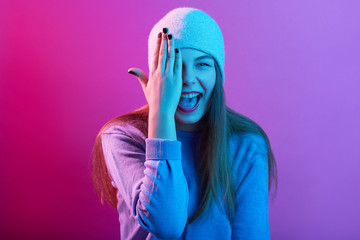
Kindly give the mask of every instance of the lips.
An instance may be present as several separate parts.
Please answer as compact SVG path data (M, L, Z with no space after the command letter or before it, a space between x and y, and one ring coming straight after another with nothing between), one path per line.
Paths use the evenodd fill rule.
M178 108L182 111L188 113L195 111L199 105L200 100L202 96L201 92L196 98L197 98L197 102L193 108L186 108L182 107L179 103Z
M202 93L197 91L185 91L181 93L181 95L185 94L198 93L202 95Z

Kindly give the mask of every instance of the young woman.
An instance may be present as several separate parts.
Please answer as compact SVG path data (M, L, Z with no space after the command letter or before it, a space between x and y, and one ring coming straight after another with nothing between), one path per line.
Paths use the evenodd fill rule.
M148 104L132 112L112 119L102 127L96 139L93 154L93 183L102 203L105 198L117 211L119 215L121 239L270 239L268 215L268 196L274 179L277 184L276 165L268 137L258 124L226 106L223 89L224 77L224 48L222 32L216 22L206 13L198 9L182 7L174 9L164 16L153 28L149 37L149 79L141 69L132 68L128 71L139 79Z

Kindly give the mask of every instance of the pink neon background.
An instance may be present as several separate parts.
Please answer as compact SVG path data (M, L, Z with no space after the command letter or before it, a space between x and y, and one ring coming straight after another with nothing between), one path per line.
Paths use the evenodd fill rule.
M119 239L119 226L117 213L107 205L102 206L92 188L90 157L94 139L101 126L114 117L142 106L146 101L138 80L127 73L129 67L140 67L147 73L147 37L154 23L174 7L189 6L205 10L219 23L224 35L226 53L225 66L226 75L225 88L228 105L258 122L266 131L272 143L279 170L279 191L274 203L270 203L270 227L272 239L360 239L359 225L360 111L360 18L358 1L325 0L231 1L131 1L123 3L116 1L4 1L0 1L0 121L1 125L0 174L1 189L0 212L0 238L25 239Z

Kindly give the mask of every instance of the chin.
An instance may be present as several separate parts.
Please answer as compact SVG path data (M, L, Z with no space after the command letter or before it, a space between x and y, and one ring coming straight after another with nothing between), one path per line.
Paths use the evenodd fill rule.
M204 120L203 117L204 115L200 113L194 114L187 114L180 112L176 112L175 115L175 119L177 127L179 130L190 131L196 131L202 129L204 123L203 120Z
M180 123L185 124L194 124L198 122L201 118L197 117L199 116L196 116L192 115L194 116L188 115L190 116L185 116L181 114L176 113L175 116L175 120Z

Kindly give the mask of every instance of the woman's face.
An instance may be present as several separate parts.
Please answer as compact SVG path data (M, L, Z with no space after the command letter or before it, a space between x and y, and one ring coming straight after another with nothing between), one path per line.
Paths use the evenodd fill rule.
M203 124L201 120L208 110L211 95L213 91L216 79L216 73L214 59L209 55L201 51L189 48L181 48L182 62L182 81L183 79L182 94L175 115L176 126L177 130L191 132L196 131L201 129ZM200 95L196 97L183 95L187 92L191 92L200 93ZM193 97L191 98L185 98L187 97Z

